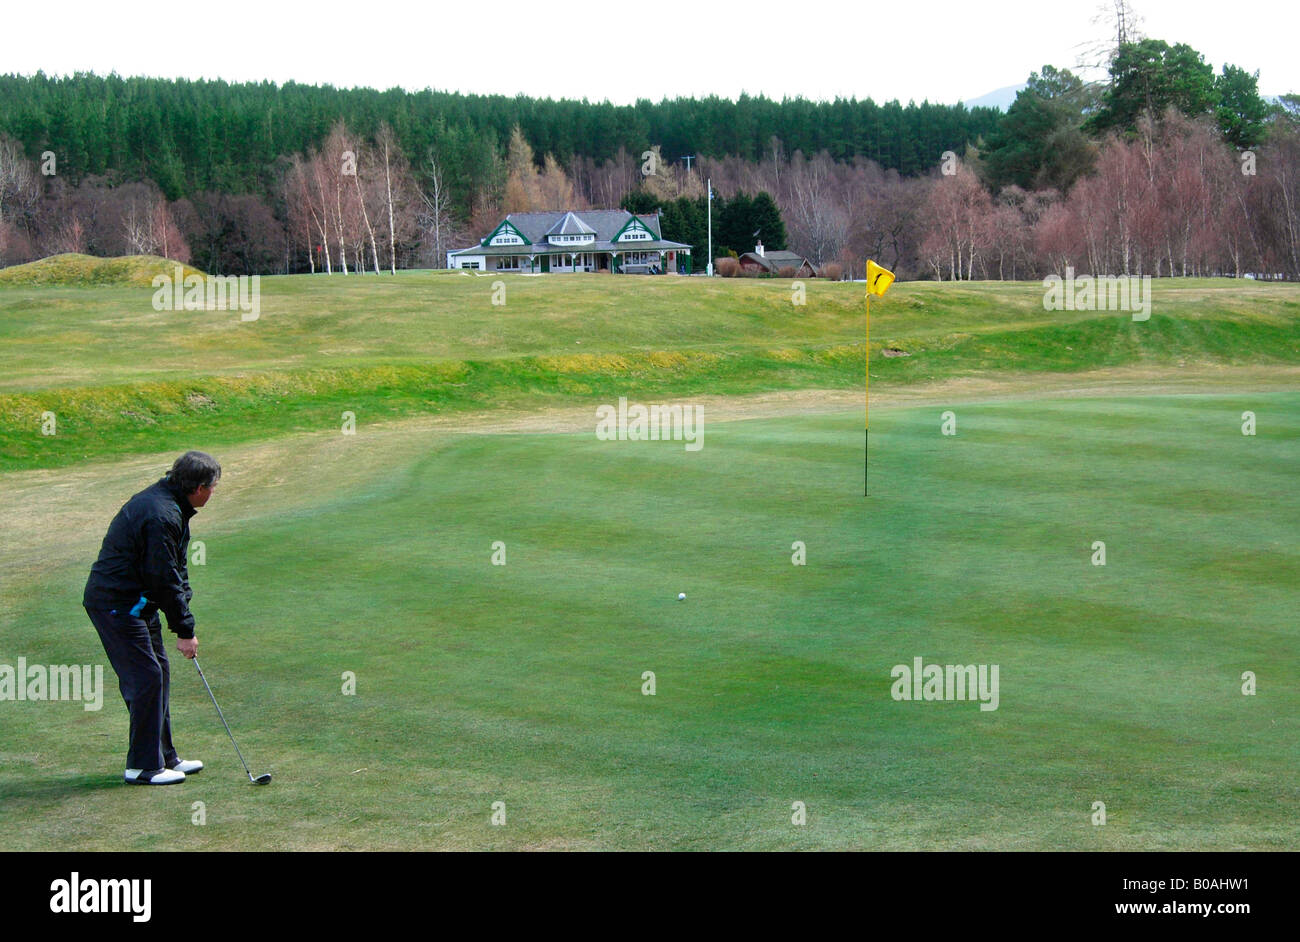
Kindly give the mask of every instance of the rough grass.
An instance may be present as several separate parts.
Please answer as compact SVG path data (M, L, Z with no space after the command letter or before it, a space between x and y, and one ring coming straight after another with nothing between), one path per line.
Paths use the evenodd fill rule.
M370 275L265 277L261 282L261 318L246 323L230 312L155 312L151 288L0 287L0 392L330 366L360 367L556 355L790 349L862 344L864 331L863 285L807 281L807 304L795 305L790 285L775 280L573 275L495 277L404 272L395 277ZM1042 285L1030 283L943 284L900 283L872 307L872 346L941 348L975 336L1101 320L1123 322L1127 315L1042 310ZM1199 280L1165 280L1156 284L1152 315L1190 326L1202 320L1288 326L1300 318L1300 286ZM1295 349L1281 349L1274 355L1293 359ZM990 358L989 368L1002 371L1004 365Z
M806 305L794 305L787 285L762 279L457 277L407 272L399 278L366 276L268 278L263 282L262 317L246 323L234 312L154 312L150 290L115 288L0 288L0 468L54 467L85 459L148 449L178 448L200 439L215 448L268 435L338 426L346 410L364 422L414 415L611 401L619 396L676 398L813 389L855 389L863 385L863 286L809 281ZM902 284L872 306L872 377L877 389L1012 373L1070 373L1122 367L1183 368L1300 363L1300 287L1237 283L1167 281L1157 285L1152 318L1141 323L1120 312L1044 312L1039 284ZM506 287L505 305L492 304L496 283ZM52 413L57 434L42 434L42 423Z

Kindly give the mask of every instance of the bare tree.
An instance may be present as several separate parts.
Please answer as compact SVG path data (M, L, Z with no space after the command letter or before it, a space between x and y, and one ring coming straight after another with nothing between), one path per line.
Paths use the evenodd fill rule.
M933 183L926 202L927 236L925 241L926 251L932 266L938 268L934 261L946 252L949 273L954 280L972 280L976 261L992 240L991 219L992 207L990 198L968 165L962 164L953 175L942 176Z
M123 220L123 233L129 255L153 255L156 251L153 230L150 223L153 209L151 204L142 209L138 208L136 202L132 200Z
M312 237L311 225L313 216L309 182L310 171L300 155L295 154L291 158L281 183L281 191L284 202L289 234L296 239L301 239L307 254L311 273L315 273L315 255Z
M396 229L393 184L393 164L394 154L399 152L396 147L393 132L386 123L381 126L378 137L378 145L383 153L386 201L389 224L388 229L390 254L389 258L391 274L396 275Z
M420 225L432 239L435 261L434 268L442 268L446 263L444 236L448 233L451 225L450 210L451 199L445 183L441 169L431 148L425 164L425 174L428 184L425 190L420 191L420 196L424 209L419 215Z
M87 248L86 237L86 228L80 218L73 213L69 213L60 220L49 246L52 254L70 253L85 254Z
M20 143L0 134L0 223L7 221L12 223L25 222L39 201L40 187L36 173L24 154Z
M797 250L809 256L818 264L838 258L849 238L849 217L836 193L837 187L833 172L833 162L825 151L810 161L804 160L797 151L787 175L792 195L792 204L789 208L791 243Z
M357 173L357 144L349 137L344 121L339 121L333 127L326 141L323 153L325 159L324 176L332 195L332 220L340 255L340 268L345 276L349 274L347 251L350 236L355 243L355 230L351 223L355 214L350 190L346 187L346 177Z
M1098 7L1091 22L1105 30L1105 34L1094 40L1079 45L1075 65L1076 69L1105 71L1122 45L1138 41L1144 38L1140 30L1142 19L1128 0L1107 0Z
M1268 211L1268 218L1265 223L1269 244L1265 251L1268 257L1263 262L1264 272L1267 277L1273 277L1276 273L1285 272L1292 278L1300 278L1300 128L1279 126L1271 136L1268 146L1259 156L1264 171L1260 174L1261 187L1257 187Z
M360 209L362 218L371 249L374 271L376 275L380 274L377 244L374 228L371 224L362 185L363 170L369 170L371 162L369 149L365 148L356 154L355 172L352 177L355 188L356 204ZM357 256L359 272L364 266L364 249Z
M328 173L325 164L327 158L323 153L311 156L309 163L312 178L316 186L316 201L309 204L312 217L322 240L322 253L325 259L327 276L333 274L329 232L329 209L326 180Z
M591 205L603 208L613 208L618 206L626 194L636 189L640 184L642 177L639 171L639 163L634 161L625 148L620 147L615 156L603 162L597 169L592 161L589 170L585 175L588 181L585 195Z
M165 199L160 196L153 206L149 218L150 235L156 252L161 252L161 257L187 264L191 261L190 249L175 221Z

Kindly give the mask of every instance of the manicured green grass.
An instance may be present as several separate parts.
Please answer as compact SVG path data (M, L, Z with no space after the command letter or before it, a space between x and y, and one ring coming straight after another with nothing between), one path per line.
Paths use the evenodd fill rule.
M231 450L228 480L193 526L207 545L207 565L192 569L205 669L254 769L276 774L272 787L250 789L192 669L175 657L174 715L182 744L210 767L180 788L132 789L119 785L126 712L111 692L98 714L71 703L0 703L0 849L565 848L1283 849L1296 847L1296 758L1300 744L1299 547L1300 393L1243 391L1229 395L933 403L873 412L871 499L861 497L860 417L842 413L708 424L699 453L675 443L607 443L587 434L458 434L390 428L311 447L295 440ZM78 468L62 493L44 487L0 515L9 534L0 552L0 663L103 661L79 602L81 585L108 514L147 478L139 460ZM919 655L931 663L1000 665L1000 706L891 700L890 669ZM956 412L957 436L940 435L940 413ZM807 803L808 825L791 825L792 802ZM1244 410L1257 413L1258 435L1240 434ZM1240 693L1245 670L1258 674L1258 695ZM791 565L793 541L807 543L807 565ZM1106 541L1107 565L1092 566L1093 541ZM489 825L494 801L505 802L507 825ZM1107 825L1089 823L1094 801L1106 802ZM506 543L507 565L490 564L495 540ZM343 672L356 672L356 696L341 694ZM642 695L643 671L656 673L656 695ZM193 801L205 802L206 826L192 824Z
M569 276L525 277L413 272L400 275L264 278L260 319L244 323L237 312L154 312L151 288L0 287L0 469L56 467L140 450L179 448L200 439L215 449L272 435L339 425L344 410L370 421L404 416L608 401L617 395L690 397L807 389L856 389L863 383L863 286L807 281L807 304L794 305L789 283L773 280ZM872 309L872 378L884 387L1011 372L1077 372L1104 368L1300 364L1300 288L1243 282L1168 280L1156 283L1151 320L1138 323L1122 312L1043 312L1041 284L899 284ZM58 434L41 434L46 414L54 415ZM505 285L504 305L492 304L497 283ZM885 347L905 350L907 357L883 357Z

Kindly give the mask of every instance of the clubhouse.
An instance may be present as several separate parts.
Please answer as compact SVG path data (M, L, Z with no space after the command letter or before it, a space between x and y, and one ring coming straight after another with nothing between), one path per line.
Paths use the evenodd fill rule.
M509 272L597 272L654 274L663 273L691 274L691 246L662 239L658 214L638 215L622 210L511 213L477 245L448 253L448 268Z

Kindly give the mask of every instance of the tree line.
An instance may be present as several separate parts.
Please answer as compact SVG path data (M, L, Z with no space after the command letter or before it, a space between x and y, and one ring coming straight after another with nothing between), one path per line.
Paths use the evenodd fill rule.
M905 278L1026 278L1072 266L1079 272L1300 277L1300 97L1263 102L1253 74L1229 64L1216 73L1194 49L1122 34L1109 57L1110 81L1092 85L1051 64L1034 74L1006 114L975 109L753 98L682 100L624 106L485 96L83 76L0 80L0 264L64 250L97 254L162 253L220 273L396 271L400 267L442 267L448 250L471 245L509 212L616 207L660 214L664 237L693 245L701 270L707 242L707 181L712 179L714 257L752 250L757 239L861 277L865 257L877 258Z
M267 195L275 188L280 160L320 144L339 120L363 139L373 140L382 124L388 125L406 158L414 165L434 150L457 193L470 193L488 151L502 156L516 127L536 153L552 153L568 172L575 154L603 164L623 150L638 155L656 145L670 163L688 155L736 156L755 161L775 135L789 148L811 153L826 151L839 161L863 157L908 174L922 172L940 150L960 147L992 129L1001 115L996 109L849 99L821 102L797 98L777 102L762 96L683 98L627 105L431 91L340 89L327 86L86 75L53 77L38 73L32 76L0 75L0 132L19 142L30 160L47 150L59 155L62 170L75 185L85 176L108 176L124 181L152 180L170 202L203 190ZM461 195L460 211L469 212L471 197Z

